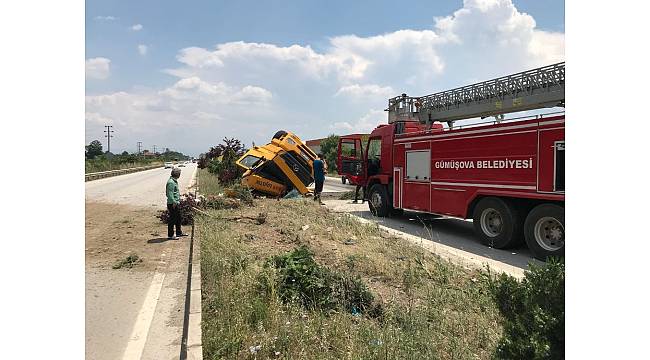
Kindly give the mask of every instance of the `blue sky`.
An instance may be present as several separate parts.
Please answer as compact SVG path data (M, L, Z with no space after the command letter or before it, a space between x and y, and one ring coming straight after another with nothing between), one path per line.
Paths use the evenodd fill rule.
M86 1L86 142L102 136L102 124L113 124L115 128L112 151L133 151L137 141L143 141L145 148L165 146L196 155L228 136L235 136L247 143L264 143L278 129L292 130L304 139L356 131L368 131L386 119L382 111L388 97L403 92L420 95L564 59L564 1L467 0L463 1L411 1L407 8L388 1L191 1Z

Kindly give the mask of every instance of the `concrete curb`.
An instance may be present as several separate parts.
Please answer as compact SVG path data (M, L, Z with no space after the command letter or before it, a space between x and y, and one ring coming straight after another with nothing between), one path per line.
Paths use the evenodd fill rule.
M424 238L393 229L364 218L346 212L345 214L352 217L361 223L375 225L390 234L399 237L419 246L433 253L438 255L442 258L470 270L474 269L485 270L485 266L489 266L490 270L499 273L504 273L519 279L524 279L524 270L520 268L498 261L458 249L442 244L434 242Z
M202 360L202 339L201 318L202 314L201 291L200 241L200 235L196 228L195 229L192 257L191 282L189 302L188 332L187 337L187 359L196 360ZM188 189L196 186L196 181L198 174L198 167L196 167L189 184Z

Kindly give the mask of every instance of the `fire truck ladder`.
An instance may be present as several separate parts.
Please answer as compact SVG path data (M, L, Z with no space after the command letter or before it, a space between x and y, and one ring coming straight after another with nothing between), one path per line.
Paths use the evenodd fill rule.
M389 123L397 121L406 121L417 117L421 123L430 124L435 121L447 122L451 128L453 121L477 117L485 117L527 110L559 106L564 107L565 99L565 62L558 63L494 79L437 93L420 97L409 97L405 94L389 99L388 110L389 114Z

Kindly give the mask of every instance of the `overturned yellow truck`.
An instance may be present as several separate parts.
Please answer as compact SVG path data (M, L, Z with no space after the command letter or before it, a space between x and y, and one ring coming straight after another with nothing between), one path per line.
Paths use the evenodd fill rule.
M237 161L237 165L245 169L242 180L242 184L249 187L255 192L276 197L283 196L293 189L297 190L300 194L305 195L311 191L307 188L314 182L313 173L313 162L316 158L316 154L303 143L301 139L294 134L284 131L278 131L273 137L270 143L263 146L256 146L249 150Z

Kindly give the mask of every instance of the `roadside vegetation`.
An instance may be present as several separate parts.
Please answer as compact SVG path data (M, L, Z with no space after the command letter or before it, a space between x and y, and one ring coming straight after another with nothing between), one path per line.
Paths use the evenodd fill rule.
M488 271L470 270L459 267L415 245L395 237L372 225L363 225L348 215L334 213L308 199L275 200L251 198L244 203L250 192L238 185L223 187L207 168L199 171L199 191L207 199L235 198L242 205L237 207L205 206L195 216L196 231L201 242L202 312L203 351L206 359L236 358L358 359L521 359L545 359L564 358L564 265L552 262L545 268L533 268L522 282L505 275L495 276Z

